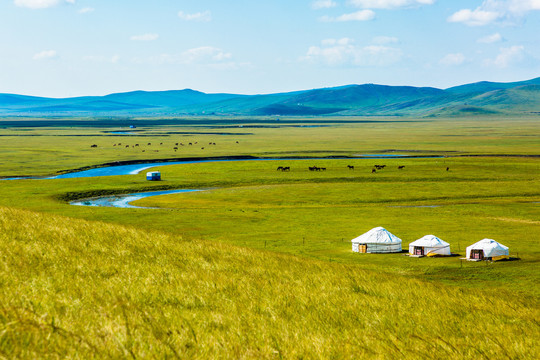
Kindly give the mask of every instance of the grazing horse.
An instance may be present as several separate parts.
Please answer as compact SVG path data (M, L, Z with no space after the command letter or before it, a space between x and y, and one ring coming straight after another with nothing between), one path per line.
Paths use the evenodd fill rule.
M178 151L178 147L177 147L172 148L176 151L177 149Z
M187 145L193 145L191 142Z
M326 171L326 168L325 167L321 167L320 170L325 171Z
M374 167L372 170L372 173L376 173L376 169Z
M152 144L150 143L146 144L149 146Z
M180 145L178 144L180 143L175 143L176 146Z
M350 165L347 165L348 169L350 170L354 170L354 166Z
M399 171L400 170L404 168L406 166L401 165L403 166L398 166Z
M129 148L129 145L124 146L127 148Z
M139 144L135 144L136 147L139 147Z
M282 171L290 171L290 167L288 165L287 167L283 167Z
M91 145L91 148L97 148L97 146L98 145L95 144Z
M446 171L449 171L449 167L448 168L447 166Z
M277 169L277 171L281 171L279 170L283 171L283 167L281 166L280 165Z

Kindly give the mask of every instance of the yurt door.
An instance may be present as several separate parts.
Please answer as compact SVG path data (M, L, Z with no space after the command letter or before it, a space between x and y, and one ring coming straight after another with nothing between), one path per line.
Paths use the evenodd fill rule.
M481 250L471 250L471 258L474 259L482 260L484 257L484 255L483 250L479 249Z
M358 247L360 253L366 253L367 251L367 244L359 244Z
M424 247L414 247L414 255L419 255L423 256L424 254Z

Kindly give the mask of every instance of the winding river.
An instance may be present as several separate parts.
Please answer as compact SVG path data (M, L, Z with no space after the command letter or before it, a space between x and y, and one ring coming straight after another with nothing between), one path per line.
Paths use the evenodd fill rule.
M202 190L188 189L178 189L174 190L157 191L136 193L119 195L108 196L86 199L70 202L71 205L83 206L106 207L129 208L152 209L147 207L140 207L129 204L134 201L149 197L163 195L200 191Z
M190 160L166 162L153 162L123 165L114 165L67 173L49 177L23 177L5 178L0 180L44 180L78 178L127 175L134 175L151 168L173 165L218 162L243 161L282 161L305 160L342 160L346 159L351 160L361 159L406 158L438 158L444 156L413 156L397 154L388 155L386 154L366 154L353 157L317 158L246 158L224 159ZM177 189L175 190L158 191L106 196L95 198L78 200L70 203L71 205L127 208L144 208L130 205L130 202L153 196L190 192L203 190L191 189Z
M385 155L387 154L367 154L365 155L356 155L352 157L302 158L245 158L223 159L189 160L162 162L153 162L123 165L113 165L66 173L48 177L23 177L1 178L0 180L22 180L26 179L37 180L65 179L74 178L81 178L107 176L132 175L138 174L142 171L155 167L174 165L216 162L247 161L285 161L308 160L346 160L369 159L381 159L418 158L441 158L444 156L435 156L431 155L425 156L415 156L399 154Z

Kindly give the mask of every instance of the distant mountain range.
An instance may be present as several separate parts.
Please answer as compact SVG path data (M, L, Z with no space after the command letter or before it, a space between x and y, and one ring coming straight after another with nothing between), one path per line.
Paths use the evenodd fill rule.
M428 87L390 86L370 84L344 86L292 92L261 95L209 94L189 89L165 91L138 91L98 96L77 97L60 99L9 94L0 94L0 117L69 117L120 116L125 117L168 116L232 116L331 116L399 116L432 117L486 115L540 115L540 77L530 80L510 83L480 82L442 89Z

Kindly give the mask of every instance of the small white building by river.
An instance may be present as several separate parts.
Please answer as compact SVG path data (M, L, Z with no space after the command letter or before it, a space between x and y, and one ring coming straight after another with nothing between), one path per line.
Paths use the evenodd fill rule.
M161 173L158 171L154 171L152 172L147 172L146 175L146 179L149 181L160 181L161 179Z

